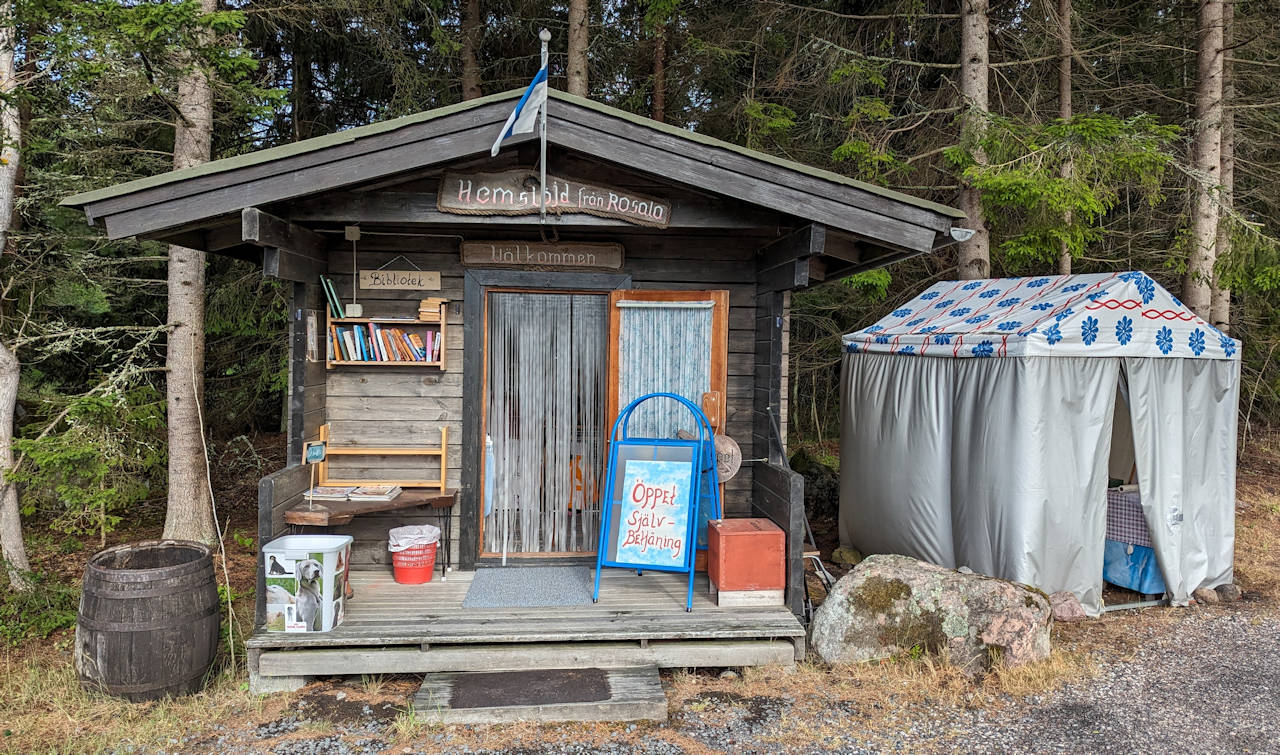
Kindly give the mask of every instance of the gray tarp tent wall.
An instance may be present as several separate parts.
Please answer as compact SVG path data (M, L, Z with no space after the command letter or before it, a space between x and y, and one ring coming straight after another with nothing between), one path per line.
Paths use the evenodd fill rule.
M1185 604L1193 590L1232 581L1237 408L1240 376L1239 343L1210 327L1142 272L938 283L876 324L843 338L840 543L868 553L897 553L1036 586L1047 592L1071 590L1091 614L1100 613L1109 457L1117 392L1128 402L1142 508L1172 603Z

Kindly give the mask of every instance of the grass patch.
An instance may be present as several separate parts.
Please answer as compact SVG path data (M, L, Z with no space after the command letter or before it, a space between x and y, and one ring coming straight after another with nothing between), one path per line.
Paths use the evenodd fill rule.
M32 583L32 589L25 591L12 590L7 584L0 595L0 643L13 646L28 640L45 639L57 631L75 626L80 594L78 587L61 581L48 572L29 572L28 576Z
M200 749L190 737L210 728L213 724L240 721L259 715L265 702L250 695L242 680L226 673L217 675L201 693L178 699L134 704L81 688L71 663L68 642L58 644L66 647L50 648L37 656L6 649L0 669L0 719L5 720L0 749L13 752L91 752L121 749L130 745L175 750Z

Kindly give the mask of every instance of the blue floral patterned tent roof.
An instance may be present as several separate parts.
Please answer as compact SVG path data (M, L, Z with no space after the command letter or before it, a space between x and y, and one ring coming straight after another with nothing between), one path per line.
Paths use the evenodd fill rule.
M1097 356L1136 356L1217 359L1239 359L1240 343L1206 323L1145 273L1126 272L941 282L871 326L842 337L846 351L950 357Z

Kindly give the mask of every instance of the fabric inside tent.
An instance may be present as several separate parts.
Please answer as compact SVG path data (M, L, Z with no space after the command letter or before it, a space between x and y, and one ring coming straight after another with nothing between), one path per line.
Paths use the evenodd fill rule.
M840 543L868 553L898 553L1033 585L1047 592L1072 590L1091 614L1100 613L1108 473L1118 386L1126 378L1142 502L1173 602L1184 603L1193 589L1230 582L1234 531L1235 428L1239 385L1239 344L1202 321L1141 272L939 283L874 325L843 338Z

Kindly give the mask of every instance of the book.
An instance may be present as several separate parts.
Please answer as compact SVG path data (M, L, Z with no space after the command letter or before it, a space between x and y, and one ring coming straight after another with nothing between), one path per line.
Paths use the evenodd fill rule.
M322 501L344 501L349 499L349 496L358 488L352 487L316 486L307 491L304 496L307 500Z
M407 334L401 332L400 337L412 356L413 361L423 361L424 357L417 349Z
M363 325L354 325L354 331L358 354L357 361L369 361L370 357L369 349L367 348L365 330Z
M348 331L342 332L344 351L344 359L347 361L359 361L355 340L352 332Z
M404 332L397 328L391 330L391 335L395 348L399 353L403 361L417 361L416 356L406 343Z
M409 337L414 346L422 355L423 361L430 361L430 356L426 349L425 344L421 336L416 333L411 333Z
M395 499L402 492L402 488L398 486L388 485L369 485L357 487L349 493L348 499L354 501L389 501Z
M376 332L376 345L381 361L396 361L396 355L390 351L388 342L386 338L386 331L379 328Z
M331 280L322 275L320 278L322 288L324 291L329 304L331 314L336 318L340 319L345 317L345 310L336 294L336 290Z
M326 359L329 361L333 361L337 356L335 352L336 348L336 340L334 336L334 326L330 325L326 334L325 340L326 348Z

